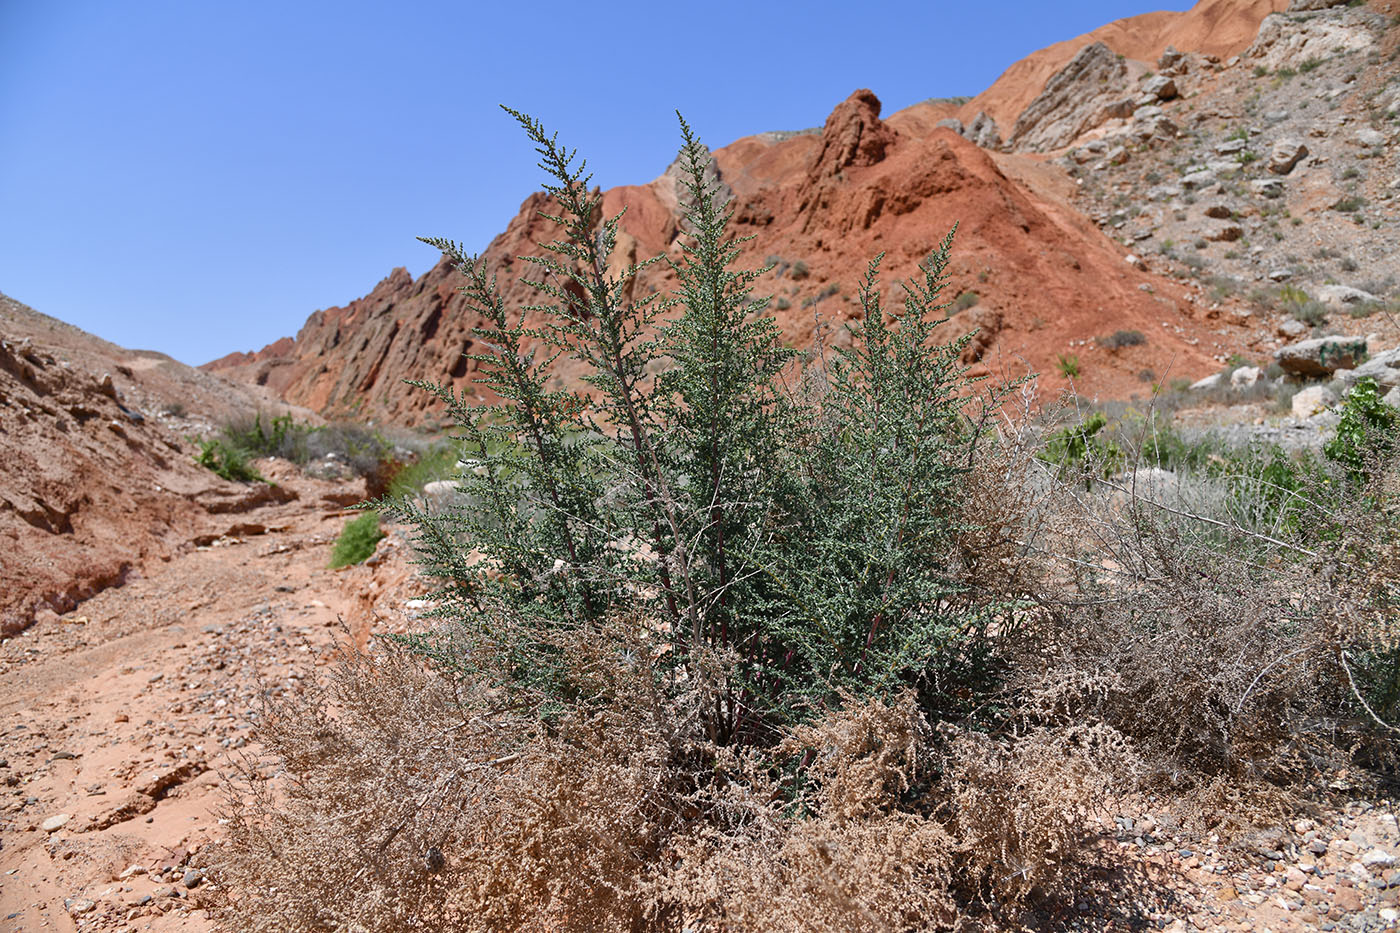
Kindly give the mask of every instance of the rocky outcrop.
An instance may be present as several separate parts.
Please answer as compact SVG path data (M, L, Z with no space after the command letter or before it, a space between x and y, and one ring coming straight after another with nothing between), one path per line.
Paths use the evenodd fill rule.
M775 297L772 314L789 346L811 346L816 326L829 327L842 340L845 323L860 313L854 290L871 257L885 252L881 273L895 309L902 297L894 283L913 272L955 221L961 224L953 260L953 275L982 296L975 317L982 328L973 356L1055 374L1055 357L1069 339L1089 339L1103 332L1103 308L1113 307L1114 327L1160 333L1164 316L1173 321L1161 350L1179 353L1179 369L1214 366L1190 319L1177 310L1186 301L1179 284L1154 278L1151 291L1138 288L1146 273L1123 262L1124 252L1071 209L1006 175L995 156L937 120L883 120L878 97L861 89L836 106L819 135L772 134L743 139L715 151L716 181L733 195L734 233L751 237L744 259L774 264L755 288ZM459 276L442 262L416 280L398 269L361 300L312 314L293 341L247 357L231 357L210 367L255 382L330 416L352 416L418 424L440 417L432 395L402 383L406 378L447 382L470 398L483 390L475 382L479 315L457 290ZM661 254L676 256L682 205L673 169L649 184L607 190L601 214L609 216L627 206L615 266ZM516 259L556 236L552 223L539 216L549 202L539 193L524 200L519 214L483 253L512 305L528 303L533 297L519 279L526 268ZM1097 389L1121 379L1125 391L1141 385L1127 362L1098 369L1080 382ZM649 266L636 285L637 295L673 287L673 273L665 263ZM562 358L560 374L565 384L582 376ZM1125 149L1102 156L1125 159Z
M873 92L863 89L855 92L833 110L827 119L822 135L822 147L817 157L817 173L824 176L832 176L851 166L868 166L881 162L896 135L880 121L881 103Z
M1292 138L1285 138L1277 141L1272 148L1268 164L1268 168L1271 172L1282 175L1290 173L1297 163L1309 154L1307 146L1300 140Z
M1100 41L1084 48L1047 82L1044 89L1017 118L1009 139L1010 148L1017 151L1048 151L1068 145L1080 136L1114 116L1124 116L1131 112L1128 69L1123 59Z
M1309 377L1321 377L1328 376L1340 369L1353 369L1366 358L1367 342L1364 338L1341 337L1336 336L1311 339L1275 350L1275 359L1287 374Z
M948 118L938 121L937 126L948 128L983 148L1000 149L1003 141L995 121L983 111L979 111L967 125L957 118Z
M1349 17L1346 12L1298 21L1290 16L1276 14L1268 16L1261 25L1256 39L1243 56L1255 66L1273 70L1286 67L1295 68L1310 60L1321 60L1341 53L1367 50L1375 44L1374 35L1366 25Z

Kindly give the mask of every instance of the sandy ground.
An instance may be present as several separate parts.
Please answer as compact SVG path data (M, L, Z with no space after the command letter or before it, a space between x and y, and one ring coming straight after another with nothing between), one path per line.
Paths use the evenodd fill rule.
M0 777L5 791L0 819L0 931L120 929L200 931L213 926L202 906L212 885L200 876L201 852L218 834L222 787L233 757L244 751L262 691L292 690L348 636L339 619L364 634L375 569L326 570L331 545L346 519L334 499L357 490L286 474L280 478L299 492L299 500L222 518L226 528L195 537L188 549L150 567L124 587L108 589L61 618L39 624L0 646Z

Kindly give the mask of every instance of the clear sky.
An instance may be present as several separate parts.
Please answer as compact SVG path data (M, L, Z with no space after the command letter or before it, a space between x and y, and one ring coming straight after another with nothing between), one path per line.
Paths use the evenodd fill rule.
M712 147L755 132L820 125L833 106L859 86L874 89L888 114L925 98L975 94L1026 53L1119 18L1155 9L1188 9L1191 0L1001 0L997 2L604 2L298 2L174 0L0 0L0 292L130 348L157 349L193 365L295 333L310 312L361 297L397 264L419 275L438 259L415 235L446 235L479 250L506 224L539 180L528 142L496 104L506 103L540 117L585 155L602 186L650 181L667 166L677 147L674 110L679 109Z

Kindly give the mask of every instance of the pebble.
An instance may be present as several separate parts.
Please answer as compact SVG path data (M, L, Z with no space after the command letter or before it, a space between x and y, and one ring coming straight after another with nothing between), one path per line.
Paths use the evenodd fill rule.
M66 825L72 818L72 814L63 813L52 816L43 821L40 825L40 829L48 834L56 831Z
M201 872L195 869L187 869L183 875L183 883L187 889L194 889L202 882L203 876Z
M1360 859L1361 865L1369 869L1379 868L1386 869L1394 867L1397 863L1396 857L1380 848L1373 848L1362 855Z

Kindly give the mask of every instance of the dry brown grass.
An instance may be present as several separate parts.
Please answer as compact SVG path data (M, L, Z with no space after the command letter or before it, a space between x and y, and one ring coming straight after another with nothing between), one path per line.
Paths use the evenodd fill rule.
M884 700L850 698L762 746L717 746L705 738L700 711L721 693L731 658L699 658L686 669L655 667L656 633L644 619L623 618L603 628L558 635L553 644L568 686L547 703L500 676L512 661L475 645L470 677L443 674L403 647L377 642L368 654L350 654L317 688L267 709L260 728L267 757L247 764L230 800L229 836L217 874L227 892L222 925L239 931L377 930L878 931L1054 925L1066 905L1094 901L1110 883L1118 903L1132 904L1132 871L1103 882L1117 851L1099 843L1120 799L1145 792L1171 803L1179 827L1228 835L1283 816L1338 766L1394 770L1394 733L1362 712L1343 665L1348 653L1395 645L1400 556L1393 531L1394 472L1349 509L1312 516L1313 537L1291 543L1201 519L1200 503L1061 482L1031 462L1034 445L1014 430L981 454L966 482L968 514L988 518L961 538L951 568L979 597L1021 601L991 631L1006 677L967 717L929 724L911 692Z

